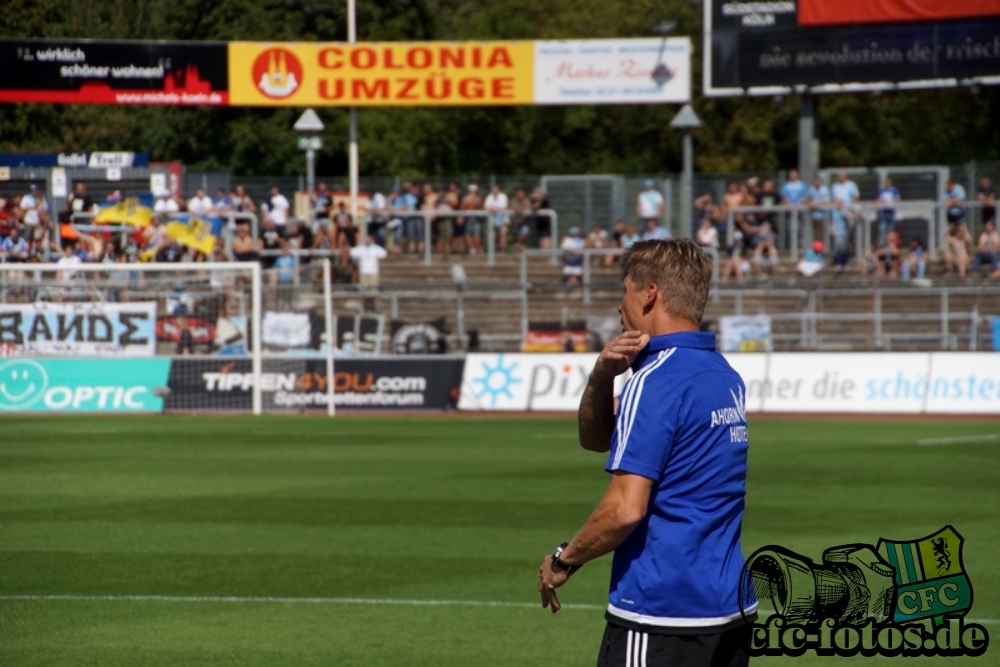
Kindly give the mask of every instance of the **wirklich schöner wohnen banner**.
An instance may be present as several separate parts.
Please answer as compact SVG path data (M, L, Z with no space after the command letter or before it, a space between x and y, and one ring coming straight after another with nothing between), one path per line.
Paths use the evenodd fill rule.
M0 102L265 106L480 106L486 105L684 103L690 100L691 70L691 43L689 38L538 41L329 43L308 42L234 42L226 43L0 39Z
M0 304L0 351L3 356L50 356L97 357L120 356L134 357L154 355L156 342L156 302L109 303L105 302L65 303L39 302L25 304Z
M993 353L941 353L802 354L798 353L726 354L728 361L742 376L747 390L743 400L748 412L799 413L825 413L1000 414L1000 355ZM576 411L597 354L469 354L466 360L459 403L460 410L483 411ZM618 379L619 391L625 377Z

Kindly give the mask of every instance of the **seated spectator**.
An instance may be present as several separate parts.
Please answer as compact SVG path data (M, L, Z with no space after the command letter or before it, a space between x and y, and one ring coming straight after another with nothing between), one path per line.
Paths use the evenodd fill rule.
M758 277L766 273L767 275L776 276L780 270L780 257L779 252L774 242L775 236L769 225L765 223L763 232L761 233L760 240L753 252L751 258L751 263L754 276Z
M878 246L874 243L871 243L868 250L859 263L859 269L862 276L866 277L870 276L875 277L882 277L882 263Z
M704 217L695 235L695 240L698 245L704 248L710 248L717 249L719 246L719 233L712 220L708 217Z
M642 240L670 240L671 236L668 230L658 225L658 220L650 218L645 220L645 230L642 236Z
M622 248L622 236L626 233L627 227L625 221L621 219L615 221L611 234L611 241L612 247L618 248Z
M720 279L724 281L730 278L734 278L739 281L743 281L746 273L750 271L749 263L745 261L743 254L744 250L743 235L739 229L733 230L732 242L727 252L727 258L722 270Z
M630 247L642 239L632 226L626 226L624 232L620 238L621 248L626 249Z
M894 229L890 229L885 236L885 241L878 251L878 255L884 274L892 279L897 276L900 267L901 255L901 239L898 233Z
M772 180L769 179L764 181L759 192L756 195L756 206L771 208L778 206L780 202L779 197ZM772 211L764 211L757 214L757 218L759 222L767 222L773 230L776 226L777 214Z
M314 235L309 225L297 222L293 222L290 226L288 232L288 239L291 250L307 250L312 248L314 240Z
M200 216L215 214L215 206L213 201L206 194L204 189L198 188L194 197L191 198L188 203L188 212L195 216Z
M964 223L959 220L949 224L948 229L942 243L941 254L947 271L957 273L960 278L966 278L969 255L969 247L971 243L971 236Z
M922 238L918 237L912 240L910 246L909 255L903 260L901 265L902 275L902 281L909 282L914 271L918 280L923 280L925 275L926 267L926 262L924 258L925 248Z
M900 203L900 197L898 189L893 186L893 181L889 178L885 178L883 185L878 191L875 203L879 206L878 239L877 243L881 247L885 242L887 233L895 227L895 204Z
M7 236L0 244L0 253L6 262L23 262L28 259L29 249L29 244L20 234L18 226L14 225L10 230Z
M584 255L586 244L578 227L574 226L569 229L561 244L563 260L563 273L566 284L573 286L578 286L582 283Z
M242 213L255 213L257 209L256 205L252 199L247 194L243 185L237 185L230 197L229 203L233 212Z
M213 198L213 205L215 209L215 215L224 216L228 214L232 210L231 199L224 188L218 188L215 198Z
M982 177L976 198L982 205L982 219L983 223L996 220L996 208L997 190L989 177Z
M718 225L723 222L722 208L716 205L712 196L710 193L705 193L693 202L693 208L701 213L701 219L703 223L706 219L713 225Z
M599 225L594 225L591 232L588 236L585 243L587 248L596 249L607 249L611 247L611 240L608 232ZM616 256L611 254L602 255L602 265L607 268L613 266Z
M822 271L825 265L825 260L824 256L825 248L825 244L820 240L816 240L809 249L806 250L796 267L798 272L805 277L811 277Z
M983 231L980 235L976 250L973 266L973 272L978 273L983 263L989 263L991 272L996 271L998 267L998 251L1000 251L1000 232L997 232L994 220L989 220L984 225Z

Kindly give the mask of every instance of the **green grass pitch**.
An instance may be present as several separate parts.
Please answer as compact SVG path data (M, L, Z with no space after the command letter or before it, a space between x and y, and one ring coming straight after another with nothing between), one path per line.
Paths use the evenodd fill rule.
M602 630L609 558L586 566L561 592L562 601L576 606L554 616L537 606L536 571L542 556L580 527L605 487L604 458L578 449L573 420L556 418L394 417L377 416L334 419L289 416L0 419L0 665L186 665L407 665L448 666L593 665ZM1000 664L1000 425L984 421L750 420L750 477L743 546L745 555L765 544L780 544L817 560L825 548L847 543L922 537L951 522L966 538L965 563L976 593L971 618L986 619L996 645L979 659L922 659L921 665ZM807 654L796 665L884 662L878 658L822 659ZM513 603L505 605L412 604L404 601L467 601ZM794 659L757 659L755 665L791 664ZM148 599L102 600L96 596L140 596ZM284 599L210 601L210 597ZM16 596L70 596L64 599L20 599Z

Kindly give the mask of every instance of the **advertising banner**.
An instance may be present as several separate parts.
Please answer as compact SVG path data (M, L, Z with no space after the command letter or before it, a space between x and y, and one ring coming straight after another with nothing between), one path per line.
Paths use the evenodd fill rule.
M7 356L129 356L154 356L156 341L156 302L108 303L104 302L68 303L37 302L28 304L0 304L0 346Z
M163 408L163 395L167 382L171 361L166 358L142 359L77 359L13 358L0 361L0 415L4 412L160 412Z
M794 86L807 85L821 92L835 92L846 86L862 90L893 89L899 82L913 88L953 85L971 78L984 78L983 83L996 83L1000 73L1000 4L992 0L974 0L952 3L927 0L846 0L835 2L823 0L768 0L764 1L710 0L705 5L705 95L710 96L773 95Z
M280 43L234 42L229 44L230 103L235 106L454 106L531 104L533 95L533 42L392 42L349 45L342 43Z
M535 42L534 65L534 104L580 104L679 103L689 103L691 84L690 59L691 43L689 38L645 39L541 41Z
M224 105L228 103L228 92L226 43L187 42L5 39L0 41L0 102L89 103L139 105Z
M1000 414L1000 355L985 353L869 353L847 354L778 353L749 355L736 353L725 356L747 386L746 403L749 412L805 413L968 414ZM531 411L576 411L597 354L470 354L467 358L459 404L461 410ZM616 394L624 380L622 375L617 383Z
M397 359L337 359L334 377L335 405L339 408L362 409L445 409L456 406L462 376L463 362L461 358ZM174 360L168 384L170 393L165 406L166 410L186 410L201 411L224 410L245 411L251 408L253 378L250 359L235 360L192 358ZM261 381L263 401L266 410L327 410L326 360L289 360L265 359Z
M0 39L0 102L264 106L433 106L625 104L685 103L689 101L691 41L687 38L541 41L326 43L312 42L186 42Z

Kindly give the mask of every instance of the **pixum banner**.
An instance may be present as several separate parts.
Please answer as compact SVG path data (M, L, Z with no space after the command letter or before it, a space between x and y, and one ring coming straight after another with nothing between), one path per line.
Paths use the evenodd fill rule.
M0 414L7 412L160 412L163 408L163 401L171 360L166 358L142 359L77 359L14 358L0 360Z
M366 409L444 409L456 407L464 362L460 358L396 359L338 359L335 366L334 381L334 401L337 408ZM181 358L174 361L169 378L170 393L166 403L166 410L250 410L253 384L250 360L200 359ZM265 359L261 382L264 407L268 410L326 410L328 397L326 362L322 359L297 360Z
M469 354L466 359L459 405L461 410L537 411L574 411L578 409L581 396L597 358L597 354Z
M0 304L0 350L6 356L132 356L154 356L156 341L156 302L107 303L103 302L71 303L36 302L28 304Z
M690 99L690 40L686 38L609 40L339 43L333 42L187 42L0 39L0 102L264 106L444 106L622 104L687 103Z

